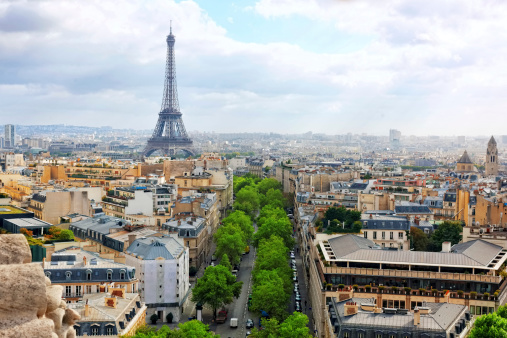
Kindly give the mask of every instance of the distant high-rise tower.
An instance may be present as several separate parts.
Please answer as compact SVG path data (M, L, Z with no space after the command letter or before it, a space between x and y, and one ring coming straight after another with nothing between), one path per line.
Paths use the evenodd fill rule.
M188 136L182 120L182 115L180 111L177 94L175 55L174 51L175 39L171 28L170 33L167 37L167 56L166 65L165 82L162 105L158 120L152 136L148 141L147 145L143 152L143 156L149 156L154 152L158 150L164 155L173 155L179 150L185 152L186 154L193 155L193 142Z
M401 137L401 132L395 129L390 129L389 134L389 140L391 147L396 147L400 145Z
M485 173L486 176L493 176L498 175L498 154L497 143L492 135L488 143L486 158Z
M4 147L7 148L14 148L15 144L15 126L10 124L6 124L8 125L5 125L5 134Z

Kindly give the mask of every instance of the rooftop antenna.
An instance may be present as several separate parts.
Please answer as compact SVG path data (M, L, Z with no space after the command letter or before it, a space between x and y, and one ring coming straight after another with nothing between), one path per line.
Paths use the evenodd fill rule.
M172 35L172 20L170 20L170 35Z

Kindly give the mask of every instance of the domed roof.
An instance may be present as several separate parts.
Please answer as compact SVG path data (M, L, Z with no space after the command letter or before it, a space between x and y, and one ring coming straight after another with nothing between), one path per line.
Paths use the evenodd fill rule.
M463 154L459 160L458 159L457 163L468 163L472 164L473 163L470 158L466 150L465 150Z

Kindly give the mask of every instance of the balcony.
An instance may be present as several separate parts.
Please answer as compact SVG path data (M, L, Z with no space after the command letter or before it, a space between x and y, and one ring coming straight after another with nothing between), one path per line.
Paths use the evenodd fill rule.
M457 273L438 272L420 271L394 270L386 269L360 268L332 267L325 267L321 260L320 262L323 274L333 274L373 276L392 277L426 279L453 280L454 281L467 281L499 284L502 280L502 276L484 275Z

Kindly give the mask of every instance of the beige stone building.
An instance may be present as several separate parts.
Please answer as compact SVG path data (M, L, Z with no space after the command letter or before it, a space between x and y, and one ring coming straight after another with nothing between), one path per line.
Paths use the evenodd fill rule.
M466 150L465 150L463 154L459 160L457 162L456 167L456 171L462 173L467 173L477 171L475 167Z
M90 216L91 214L91 206L87 191L45 191L34 194L27 209L34 213L35 217L54 225L59 224L61 217L74 213Z

